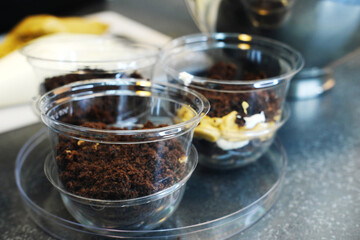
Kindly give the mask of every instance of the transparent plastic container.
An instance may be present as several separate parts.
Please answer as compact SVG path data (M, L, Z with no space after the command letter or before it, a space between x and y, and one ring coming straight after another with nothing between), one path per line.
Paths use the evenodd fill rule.
M91 199L82 197L69 192L63 187L58 175L57 169L50 154L45 160L44 169L45 174L50 182L60 193L63 202L67 210L81 223L98 228L129 229L151 229L167 219L177 208L183 196L185 189L185 185L195 168L198 160L194 146L191 151L181 180L172 186L159 192L146 196L138 198L121 200L109 200ZM108 231L100 230L100 233L107 234Z
M55 88L72 82L89 79L100 78L151 78L154 65L158 57L159 49L155 46L126 41L119 38L107 36L101 36L86 34L56 34L47 37L43 37L27 45L21 49L21 53L25 56L33 68L37 76L39 87L39 93L42 94Z
M271 144L277 131L288 118L288 111L284 111L286 96L290 80L304 65L302 57L297 51L286 45L276 41L260 37L245 34L229 33L215 33L208 35L198 34L185 36L175 39L163 48L159 64L167 76L169 82L186 86L204 95L210 102L211 108L207 116L203 118L200 124L195 130L193 142L199 153L199 163L214 168L233 168L240 167L253 162L264 153ZM186 119L189 115L185 114L179 117Z
M81 223L96 227L126 229L152 229L172 214L182 197L184 184L196 166L197 158L189 159L193 130L209 108L209 103L202 95L187 89L165 84L134 79L97 79L79 82L55 89L42 96L37 104L43 122L48 126L50 139L52 144L52 152L45 167L50 182L61 192L63 201L71 214ZM177 111L183 107L190 108L194 115L192 119L182 122L177 119Z
M33 221L45 231L55 238L72 240L85 239L168 239L172 240L199 239L217 240L229 238L249 227L261 219L275 203L280 194L285 175L287 158L281 142L277 139L261 157L254 163L239 169L228 171L216 171L198 166L186 184L186 188L183 198L175 212L156 229L150 230L122 230L90 226L76 221L70 213L66 210L58 190L49 182L44 173L44 162L51 152L51 145L46 129L42 129L26 142L18 154L15 167L15 176L18 189L26 211ZM191 159L195 151L191 151L188 159Z

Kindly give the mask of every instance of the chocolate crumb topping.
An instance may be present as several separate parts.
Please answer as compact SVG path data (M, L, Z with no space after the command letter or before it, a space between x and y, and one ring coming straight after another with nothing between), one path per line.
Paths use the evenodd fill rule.
M84 68L86 69L79 70L76 72L64 75L46 78L44 82L44 90L45 92L50 91L58 87L64 86L64 85L79 81L92 79L107 78L125 78L127 77L132 78L136 78L138 79L143 78L141 74L136 71L130 74L120 73L110 73L100 69L94 69Z
M277 109L280 109L281 100L272 89L264 89L260 91L250 91L249 87L234 85L226 85L228 86L223 86L219 89L207 89L194 87L195 90L201 93L210 101L211 108L207 116L214 117L222 117L233 111L237 111L239 117L238 117L236 122L239 126L243 126L245 124L244 117L259 113L263 110L268 120L272 120L278 113ZM206 74L208 78L220 80L238 80L234 78L238 75L238 69L233 63L218 62L209 69ZM264 72L260 71L261 72L244 72L242 78L244 81L265 79L267 76ZM249 107L245 110L242 106L243 102L249 103ZM247 90L242 93L241 90ZM234 89L234 93L230 91ZM221 90L227 90L225 92Z
M175 139L171 139L157 142L137 144L107 144L96 142L84 141L61 135L59 135L59 142L56 147L56 160L58 167L60 179L67 191L84 197L97 199L116 200L128 199L140 197L155 193L172 186L181 179L184 171L184 165L180 160L185 154L185 153L179 141ZM105 123L85 122L80 126L98 129L124 130L125 128L107 127ZM156 126L150 122L146 122L142 129L149 129L166 126L167 125L160 125ZM121 136L121 140L126 140L126 136Z

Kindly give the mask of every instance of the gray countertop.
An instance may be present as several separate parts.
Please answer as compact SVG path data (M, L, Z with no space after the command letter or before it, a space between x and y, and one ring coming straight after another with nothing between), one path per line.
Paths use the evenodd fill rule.
M255 225L240 235L247 239L360 239L360 128L359 124L360 114L360 83L359 79L360 69L360 56L334 69L337 83L334 89L319 98L308 100L290 102L292 115L284 127L278 132L288 156L288 167L284 187L280 199L268 215Z
M270 212L254 225L231 239L360 239L360 127L359 123L360 115L360 55L338 66L335 70L336 85L334 89L318 98L299 101L289 101L292 112L290 119L278 133L288 155L288 165L284 185L279 199ZM36 124L0 135L0 239L53 239L36 225L27 215L22 205L20 195L16 187L14 176L14 166L17 153L26 141L41 128L41 124ZM161 5L161 1L138 1L110 1L100 6L91 6L78 14L89 13L95 10L111 9L148 25L173 37L198 31L191 19L182 1L168 0L169 6L155 8ZM144 15L150 8L156 15ZM169 16L171 20L164 22ZM177 11L173 11L174 6Z

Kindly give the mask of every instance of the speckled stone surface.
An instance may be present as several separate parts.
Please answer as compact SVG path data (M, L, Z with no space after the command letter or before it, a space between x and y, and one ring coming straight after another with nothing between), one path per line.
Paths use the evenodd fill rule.
M7 240L20 240L24 239L35 240L52 239L33 222L27 214L23 206L19 191L16 186L14 174L15 160L18 152L24 143L35 133L39 130L41 126L40 124L30 126L6 133L0 135L0 194L0 239Z
M336 85L330 92L318 98L307 100L290 102L292 114L289 120L279 132L279 136L286 150L288 157L288 165L284 185L279 199L275 205L268 214L247 230L234 236L230 240L241 239L278 239L282 240L295 239L360 239L360 68L360 56L340 65L335 69ZM14 178L14 168L16 155L25 142L41 128L38 124L0 135L0 239L53 239L35 224L27 215L22 205L20 195L17 190ZM181 11L186 11L186 8L177 8L178 21L181 26L181 33L191 33L194 29L194 24L190 22L189 16L181 15ZM171 32L165 23L162 27L158 25L157 29L172 36L177 36L178 32ZM129 6L124 5L122 12L126 14L126 9L134 9L133 4L129 2ZM157 22L150 19L149 24ZM139 14L139 20L143 20Z
M286 150L288 157L288 165L285 181L279 200L267 215L247 230L231 238L232 240L239 239L359 239L360 231L360 131L359 123L360 113L360 77L360 57L344 64L336 69L337 84L335 88L319 98L307 100L290 102L292 114L289 120L279 132L279 136ZM14 162L17 153L26 140L40 128L40 124L39 124L0 135L0 150L1 154L0 169L0 223L1 239L53 239L32 222L24 210L14 179Z
M288 167L286 177L281 196L278 202L268 214L256 224L232 239L237 239L241 237L245 239L360 239L360 104L360 56L336 68L335 77L337 81L334 89L319 98L301 101L291 102L292 115L287 124L280 130L279 135L288 154Z

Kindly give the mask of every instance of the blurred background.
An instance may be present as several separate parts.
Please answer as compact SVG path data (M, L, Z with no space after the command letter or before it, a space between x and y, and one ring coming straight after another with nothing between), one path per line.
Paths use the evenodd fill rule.
M29 15L38 14L52 14L58 16L82 16L102 11L113 11L152 27L152 28L172 37L175 37L199 31L190 14L186 6L185 0L134 0L130 1L126 0L54 0L50 1L44 0L22 0L20 5L18 1L5 1L0 9L0 13L3 19L0 22L0 32L4 33L8 31L17 24L20 20ZM148 14L149 10L153 14Z
M74 11L81 10L89 6L93 5L98 4L105 1L99 0L54 0L50 1L44 0L23 0L19 1L3 1L1 5L0 12L1 16L0 27L0 32L6 32L10 30L13 26L25 17L29 15L38 14L45 14L43 13L58 15L66 15L73 14Z

